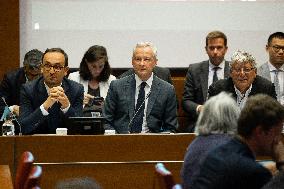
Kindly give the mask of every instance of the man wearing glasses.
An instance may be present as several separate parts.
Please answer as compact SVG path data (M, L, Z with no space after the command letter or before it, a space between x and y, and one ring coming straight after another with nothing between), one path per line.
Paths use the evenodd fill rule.
M258 68L258 75L264 77L274 83L277 96L277 100L283 105L284 105L284 68L283 63L284 65L284 33L282 32L275 32L269 36L268 41L266 46L266 50L268 53L269 57L269 61L265 63Z
M232 93L237 102L237 104L242 110L249 96L251 96L260 93L266 94L276 99L276 94L274 85L269 81L261 76L257 76L257 72L255 59L252 55L247 52L238 50L233 55L231 59L230 66L230 77L227 79L219 80L211 85L208 90L209 97L214 96L218 94L222 91L225 91L229 93Z
M22 85L23 84L33 80L37 78L41 75L40 70L40 66L42 62L42 57L43 53L37 49L33 49L26 53L24 59L23 64L24 66L14 71L5 74L1 83L0 88L1 97L4 97L6 102L9 106L10 111L14 113L17 116L19 116L19 109L20 93L20 89ZM5 104L1 99L0 111L0 115L2 115L5 105Z
M41 67L42 77L24 85L21 90L20 113L20 122L22 125L22 130L23 134L42 134L55 133L57 128L66 127L66 120L70 117L82 116L83 98L83 86L80 84L65 78L68 70L68 58L66 53L61 48L53 48L51 49L47 49L43 55L43 62Z

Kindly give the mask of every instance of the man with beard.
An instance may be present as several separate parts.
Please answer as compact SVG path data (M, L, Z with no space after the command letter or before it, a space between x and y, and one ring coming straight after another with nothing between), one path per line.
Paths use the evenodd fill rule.
M209 60L203 61L199 63L194 64L190 64L187 72L183 95L182 104L183 109L188 115L189 120L188 131L190 132L194 131L195 123L204 103L208 97L208 88L211 84L219 79L229 78L229 62L224 60L224 57L228 49L227 44L227 38L225 34L219 31L211 31L206 37L206 44L205 48L207 55L208 53Z

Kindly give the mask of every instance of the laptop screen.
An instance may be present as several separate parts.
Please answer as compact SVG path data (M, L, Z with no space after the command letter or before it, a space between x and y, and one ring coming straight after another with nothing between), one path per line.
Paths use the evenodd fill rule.
M104 126L105 118L103 117L69 117L67 126L66 126L68 130L68 135L95 135L104 134Z

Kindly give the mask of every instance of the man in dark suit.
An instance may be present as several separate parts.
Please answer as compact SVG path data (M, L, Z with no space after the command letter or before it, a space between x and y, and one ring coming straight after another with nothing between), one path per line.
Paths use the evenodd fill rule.
M135 74L113 81L110 86L104 105L103 112L108 122L107 129L114 129L118 133L141 133L152 132L156 133L161 132L175 132L178 124L177 119L175 92L174 87L168 83L160 79L153 74L153 68L156 66L157 60L156 54L157 50L151 43L138 43L133 53L132 62Z
M283 127L284 119L284 107L274 99L269 96L262 94L258 94L248 98L248 100L241 112L238 122L237 135L226 143L218 146L207 154L204 160L199 164L200 168L199 171L194 178L187 178L191 180L191 185L188 187L184 187L184 189L192 188L197 189L245 189L259 189L272 178L271 172L265 167L256 161L256 157L264 156L271 157L276 162L276 166L279 171L284 171L284 146L282 140L282 136L281 132Z
M250 54L246 52L242 51L238 51L233 54L232 59L230 65L231 69L230 70L230 78L220 80L212 84L209 88L208 92L210 97L219 94L222 90L233 94L233 97L236 99L238 107L243 108L245 104L248 97L256 94L261 93L266 94L276 99L276 94L274 85L268 80L257 75L256 63L254 57Z
M22 126L22 132L25 134L30 134L39 133L44 134L56 132L56 128L66 127L65 122L69 117L79 116L82 115L83 99L83 94L84 90L82 85L70 80L65 77L68 71L68 58L65 52L59 48L54 48L50 49L47 49L43 55L43 63L41 67L41 71L43 76L33 81L23 85L20 94L20 122Z
M227 51L227 38L225 34L219 31L212 31L207 35L206 40L206 44L205 48L207 55L208 53L209 60L203 61L199 63L194 64L190 64L188 70L186 77L182 102L182 106L185 112L187 112L189 117L189 121L188 132L193 132L194 128L198 115L202 108L203 103L205 102L208 97L208 88L215 80L227 78L229 75L229 62L224 60L224 57Z
M22 67L14 71L8 73L4 75L3 79L0 85L0 92L1 96L5 98L6 101L9 106L10 111L12 111L15 115L19 116L19 111L20 91L21 85L29 81L31 81L37 78L41 75L40 70L40 66L42 62L42 57L43 53L37 49L33 49L25 54L24 61L23 63L24 67ZM4 101L3 103L1 99L0 108L0 114L2 115L5 106Z

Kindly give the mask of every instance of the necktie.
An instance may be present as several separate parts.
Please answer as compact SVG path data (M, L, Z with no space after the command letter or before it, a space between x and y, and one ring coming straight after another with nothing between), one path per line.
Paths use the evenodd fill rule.
M136 105L135 110L134 118L133 119L133 123L130 131L132 132L130 133L140 133L142 130L143 119L144 115L145 103L145 91L144 89L146 85L146 82L142 82L140 86L140 88Z
M220 67L215 67L213 68L214 72L213 79L213 83L217 81L218 80L217 71L219 68Z
M279 102L280 98L280 88L278 76L279 70L275 70L274 73L275 71L274 80L275 90L277 95L277 99Z

